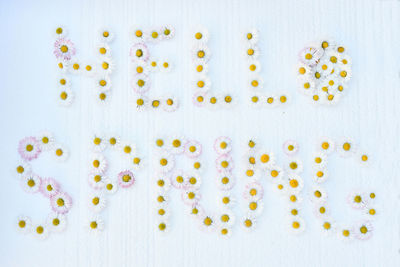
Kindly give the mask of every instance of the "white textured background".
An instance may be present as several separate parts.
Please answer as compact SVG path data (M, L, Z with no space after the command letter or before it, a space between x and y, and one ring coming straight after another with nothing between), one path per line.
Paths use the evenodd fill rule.
M0 122L1 128L0 163L0 266L259 266L400 266L399 201L399 138L400 2L396 0L276 1L248 1L118 0L62 1L0 0ZM314 140L322 134L336 138L344 135L352 137L375 156L375 166L363 171L352 160L344 161L335 156L329 165L330 177L327 186L334 217L340 222L351 222L358 217L345 203L344 197L353 188L371 188L377 191L381 202L380 217L376 223L374 237L369 241L344 244L335 238L324 238L319 231L308 201L303 204L307 230L302 236L290 236L286 231L283 204L266 183L265 209L255 232L247 234L237 227L231 239L222 241L218 236L203 234L186 214L176 192L171 200L173 230L164 237L154 231L151 193L153 189L150 167L141 174L135 187L116 194L103 214L107 229L99 239L88 236L83 226L88 213L86 202L88 187L86 180L89 135L101 131L119 132L124 139L136 142L150 164L151 157L150 141L156 133L170 134L179 133L199 139L207 152L209 170L203 178L203 193L207 210L214 211L214 194L212 140L220 135L228 135L235 140L235 160L240 162L240 142L244 142L246 136L257 136L277 153L280 165L285 158L279 148L287 138L297 139L301 146L301 156L306 166L304 177L307 191L310 187L310 158ZM189 36L192 27L200 24L208 28L211 34L210 48L214 54L210 63L211 77L215 90L230 90L240 97L245 95L244 83L246 79L239 34L246 28L257 27L261 32L262 65L266 91L286 90L292 93L292 104L285 109L255 111L248 109L243 100L231 111L209 111L196 109L191 105ZM13 226L17 215L24 212L38 222L48 214L48 203L42 196L25 194L10 173L18 156L16 151L18 140L29 134L36 134L44 129L54 131L57 140L70 147L71 157L67 163L59 164L45 156L33 163L39 175L56 177L73 197L74 205L68 217L69 225L65 233L51 236L45 243L16 233ZM106 107L95 106L92 83L89 78L74 78L72 87L77 96L72 108L57 107L55 86L56 72L52 50L52 30L60 23L66 25L82 59L93 58L96 30L103 25L113 27L117 40L111 45L118 70L112 75L113 87L112 102ZM133 95L128 84L128 32L131 25L149 26L167 24L176 26L176 39L153 48L154 55L165 56L175 64L175 70L169 75L158 75L153 78L153 91L161 95L164 91L173 92L183 101L182 108L173 114L158 112L136 113L129 101ZM293 71L298 50L307 43L323 36L331 36L347 47L354 63L350 90L337 107L315 108L295 91L296 83ZM115 155L111 164L118 164ZM237 198L242 190L238 184Z

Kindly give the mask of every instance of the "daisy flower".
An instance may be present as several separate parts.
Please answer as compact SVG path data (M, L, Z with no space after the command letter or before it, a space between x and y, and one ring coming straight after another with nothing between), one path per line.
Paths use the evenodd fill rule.
M59 70L63 73L66 73L68 71L69 67L69 62L65 60L61 59L58 59L57 62L57 66Z
M275 155L273 152L264 150L257 153L257 162L261 164L259 166L263 169L267 169L274 165L275 163Z
M326 60L321 60L317 65L317 69L316 69L318 73L319 73L324 77L329 75L333 73L334 69L334 67L332 63L330 61Z
M222 95L221 99L223 100L222 103L222 104L224 108L229 108L233 106L236 102L234 97L229 93L222 93Z
M108 102L107 100L110 98L110 92L108 90L104 91L105 90L101 90L98 92L96 92L97 96L96 94L97 103L102 105Z
M326 167L327 163L327 155L323 152L315 152L313 155L313 167L318 169L322 169Z
M95 81L95 85L97 90L106 91L110 90L111 86L111 81L108 75L102 75L94 79Z
M118 175L118 180L119 186L123 188L127 188L131 187L134 183L135 182L135 178L132 172L128 170L127 170L120 172Z
M105 74L107 75L111 74L115 67L114 63L113 63L111 58L109 57L104 57L99 61L98 65L100 66L100 70Z
M66 229L67 223L66 217L62 214L54 213L52 213L48 216L47 221L47 225L49 229L50 232L61 232L65 230Z
M66 193L64 192L59 192L52 196L51 196L50 200L53 211L62 214L64 214L68 212L72 206L72 200L70 196Z
M141 170L144 164L143 158L138 155L134 155L131 159L131 161L133 165L133 169L136 170Z
M165 60L160 60L159 64L159 68L161 72L166 73L170 72L171 71L173 66L172 65L171 63Z
M249 78L247 83L250 90L255 90L262 89L263 87L264 82L262 78L258 76L254 76Z
M322 137L318 139L317 146L318 151L321 151L327 154L328 155L334 151L335 149L335 144L333 140L329 138L325 137Z
M200 61L196 62L194 64L194 69L196 74L202 74L204 75L208 73L209 68L207 63Z
M39 192L42 181L42 180L39 176L32 173L31 174L23 175L21 181L21 185L24 190L29 193L34 193Z
M170 172L173 168L175 164L175 162L174 157L170 154L164 152L157 156L158 164L158 168L161 173L166 173Z
M96 45L96 51L97 51L99 56L102 57L110 57L111 55L111 50L108 44L106 43L100 43Z
M16 221L16 227L19 232L23 234L27 234L31 232L32 230L32 223L30 218L26 216L18 216L17 220Z
M328 50L335 49L336 47L336 42L331 38L325 38L321 40L320 39L319 45L320 43L320 48L325 49L323 50Z
M303 199L300 195L299 192L294 192L296 191L290 190L288 196L288 200L290 205L300 205L298 204L302 203Z
M155 72L159 71L160 68L158 60L154 59L150 59L149 62L149 63L148 67L150 71Z
M221 155L216 159L216 163L215 161L217 171L221 172L226 171L230 171L233 169L233 165L234 166L232 157L228 155Z
M201 44L196 44L192 49L192 57L193 61L198 62L202 62L207 63L211 56L211 53L208 47L204 44L199 43Z
M245 55L247 59L248 60L250 61L257 60L260 54L260 50L259 50L258 46L254 45L250 45L246 50Z
M163 101L165 102L165 105L163 105L163 110L169 112L173 112L177 110L179 106L179 102L178 102L177 98L173 97L174 96L170 96L168 97L164 97Z
M112 181L109 179L104 179L104 191L109 194L114 194L118 189L118 184L116 182Z
M130 56L132 61L135 62L133 61L139 60L147 62L149 58L149 51L145 43L136 43L131 46L129 56Z
M283 145L283 150L288 156L292 156L296 154L298 152L299 148L299 146L297 142L293 140L287 140Z
M183 202L187 205L192 205L199 202L199 201L201 197L200 193L196 190L186 190L181 193L181 195Z
M200 143L194 140L189 140L185 145L184 151L186 156L190 158L196 158L200 156L202 151L202 147Z
M55 179L51 178L45 178L41 180L40 187L40 192L45 196L50 198L52 196L58 193L60 189L60 185L59 184Z
M357 160L359 161L362 166L369 166L371 163L371 155L369 153L363 152L358 152L356 156Z
M257 43L259 38L259 31L256 29L252 29L244 33L246 42L250 43L252 45Z
M143 94L147 92L150 88L151 84L150 80L148 76L144 74L140 74L142 75L137 75L133 77L131 82L131 86L136 93L139 94Z
M289 228L291 233L294 234L300 234L304 232L305 228L305 223L303 219L297 216L295 218L291 218L290 223L290 227Z
M69 69L68 69L71 74L75 74L78 75L82 73L83 67L83 66L78 59L74 58L72 59L71 60L71 61L69 65Z
M220 226L218 230L218 231L221 236L225 238L229 238L232 234L232 229L229 227L222 226L222 227Z
M106 158L101 154L97 153L93 153L90 158L91 168L90 166L91 173L96 174L104 174L107 169L108 165Z
M336 64L338 64L338 61L340 57L340 55L337 51L333 50L332 50L325 52L325 56L331 63Z
M279 166L275 165L272 165L267 172L268 177L272 180L279 179L284 176L284 171Z
M289 209L289 215L292 216L299 216L300 212L301 212L301 208L300 205L291 205Z
M157 227L160 232L166 234L164 233L168 233L170 226L169 228L169 224L167 220L163 218L163 219L158 222L157 223Z
M204 211L202 207L197 203L193 205L188 207L188 212L191 216L195 218L199 217L204 214Z
M159 174L155 180L156 180L156 184L160 190L166 191L165 192L169 190L171 185L171 178L168 176L165 177L165 175Z
M339 68L344 69L350 68L352 64L351 58L346 54L340 54L338 62L339 66Z
M166 25L164 26L163 26L160 33L161 33L162 37L162 39L167 40L172 39L175 35L175 31L174 27L173 27L170 25Z
M182 136L180 136L176 135L172 137L168 144L169 151L173 154L181 154L184 152L186 141L186 139Z
M32 233L34 234L35 238L40 239L38 240L43 240L47 239L49 235L49 231L47 225L43 224L41 224L33 226L33 230Z
M140 60L136 60L132 63L131 67L131 71L133 75L139 75L144 74L148 75L148 74L150 71L149 67L147 62Z
M318 204L314 206L314 213L317 217L322 218L323 218L329 215L330 211L330 209L325 202L321 203L316 203Z
M163 150L163 149L167 149L166 147L166 143L165 138L161 137L160 137L156 139L155 142L156 148Z
M67 61L68 61L76 54L76 50L74 45L69 39L63 38L61 37L56 40L54 44L54 50L53 52L57 59L61 59Z
M60 26L55 27L53 31L54 36L55 38L66 37L68 35L68 31L66 27L62 25L58 25Z
M109 31L111 30L107 28L103 28L99 30L99 37L102 42L110 43L114 38L114 36L113 32Z
M372 206L368 205L365 209L366 216L367 214L371 219L375 219L377 215L379 215L378 209L377 209L375 205Z
M264 191L262 185L258 182L254 182L246 184L245 189L243 193L243 197L247 200L252 200L256 201L262 199L263 197Z
M256 222L256 218L253 214L249 214L245 216L241 219L241 225L243 228L245 230L249 232L254 230L256 226L257 220Z
M354 237L354 233L352 229L348 227L340 227L338 230L338 235L339 239L345 242L347 242L352 241Z
M244 173L245 177L249 179L249 181L256 181L260 178L260 174L261 174L259 170L253 167L250 166L244 170Z
M28 175L31 171L31 165L28 163L24 161L21 161L16 164L16 165L14 173L16 177L20 178L21 177L25 175Z
M124 141L123 143L122 141L119 147L119 148L123 155L130 156L131 156L137 153L136 146L134 144L127 142Z
M216 179L217 185L219 189L224 191L231 190L235 184L235 180L232 173L224 171L218 174Z
M160 108L161 102L161 100L159 99L155 99L153 100L152 100L150 105L153 109L157 109Z
M215 230L217 223L217 222L214 216L210 215L209 215L204 214L199 216L200 228L205 231L207 232L211 232Z
M162 40L163 36L163 29L153 27L153 29L149 30L149 33L147 37L147 41L154 43L156 43Z
M103 189L105 185L105 181L107 178L100 174L91 174L93 173L89 174L88 179L89 184L92 188L96 190Z
M273 180L273 189L281 194L286 194L289 188L289 186L287 180L282 178L277 179Z
M167 192L158 192L158 194L156 196L156 202L160 205L166 205L167 202L168 204L168 197L166 193Z
M97 192L95 194L94 192L90 194L88 201L89 208L95 213L99 213L100 212L105 208L107 203L106 199L102 194Z
M147 110L148 110L150 104L148 98L142 95L138 95L140 96L136 96L134 100L134 105L136 106L136 110L139 112L141 112Z
M288 176L288 184L289 188L295 192L300 192L303 188L304 184L303 180L299 175L291 173L289 173Z
M230 226L234 225L235 221L235 217L234 213L230 210L228 209L226 209L222 211L220 216L219 217L219 221L220 225L224 225L226 228L226 226Z
M57 99L59 104L66 107L71 105L74 99L74 95L72 91L69 87L64 87L66 88L62 88L59 90Z
M336 226L333 220L329 218L325 218L325 219L321 221L320 228L324 234L328 235L331 234L335 233L336 229Z
M349 138L343 138L338 142L337 149L339 153L342 157L349 157L354 155L357 151L357 147L353 140Z
M36 138L42 151L47 151L51 150L55 140L52 133L47 131L44 131L40 133Z
M91 234L97 235L101 233L104 229L104 222L102 218L96 215L92 215L88 220L86 224L86 227Z
M207 76L203 75L200 75L196 77L193 82L193 88L197 90L200 90L204 92L209 90L211 86L211 82L209 78ZM197 98L196 100L198 100ZM204 102L204 99L203 100Z
M200 90L196 92L195 92L192 98L192 101L195 106L200 107L204 107L206 105L206 101L205 101L207 96L207 92L205 92Z
M256 169L255 168L257 167L258 157L254 152L255 151L250 151L246 153L244 157L244 160L246 164L246 168Z
M325 103L327 103L329 105L336 105L339 101L341 97L342 96L338 93L328 93L328 94L325 99Z
M263 209L263 204L262 200L248 200L250 201L246 201L245 206L247 210L248 213L253 214L257 216L261 214Z
M310 196L311 200L315 203L324 203L327 198L327 194L325 190L322 187L318 186L313 186Z
M97 74L98 71L96 70L98 69L96 65L94 64L92 63L94 62L90 62L83 65L83 68L84 74L90 77L92 77L96 74Z
M311 67L316 65L316 64L321 57L323 52L319 49L318 49L311 47L307 47L303 49L302 49L299 54L299 60L304 64Z
M373 228L372 224L368 221L363 221L365 222L358 223L354 228L355 237L360 240L366 240L368 239L372 236Z
M156 216L165 220L169 218L170 214L170 213L169 209L167 205L163 205L163 204L157 207L155 212Z
M291 172L299 174L303 171L303 164L301 160L297 158L293 158L289 161L288 165L288 169L290 173Z
M236 201L235 197L232 195L230 191L223 191L225 192L221 192L221 193L218 197L218 202L222 204L225 207L231 207L235 205Z
M221 136L216 139L214 143L214 149L217 153L219 155L223 155L228 153L231 152L232 148L231 140L229 137Z
M41 151L39 142L38 141L35 137L27 137L19 141L18 151L21 157L26 161L30 161L37 158Z
M192 190L199 189L201 184L201 176L197 173L191 173L193 174L189 174L186 178L187 179L185 183L186 184L186 188Z
M316 169L313 174L313 181L317 183L321 183L325 182L328 177L328 173L326 169L322 168L318 169Z
M286 93L282 93L282 94L279 95L281 96L278 96L280 104L287 104L289 103L291 98L290 99L290 94Z
M133 37L133 41L136 42L142 43L143 42L146 40L147 40L147 33L141 28L136 27L131 30L131 36Z
M298 81L298 90L301 94L306 95L310 95L314 92L315 86L315 81L309 76L305 76L307 77L301 78Z
M348 203L355 209L364 209L367 204L367 196L364 196L366 195L360 192L354 191L350 193L347 198Z
M209 33L207 29L202 27L200 27L194 31L193 36L195 41L201 43L207 43L209 39Z
M213 93L209 93L211 94L208 94L208 99L206 103L207 107L211 109L215 109L220 106L220 102L221 96L219 94L217 95Z
M187 176L184 172L183 170L177 170L173 172L173 173L170 177L171 182L173 186L174 187L178 189L182 189L186 187Z
M200 161L194 161L193 164L193 168L198 172L199 172L203 171L204 167L203 169L202 165Z
M96 134L92 136L91 141L92 139L91 145L92 151L97 152L101 152L105 149L107 145L107 141L105 137L102 136L104 135L96 135Z

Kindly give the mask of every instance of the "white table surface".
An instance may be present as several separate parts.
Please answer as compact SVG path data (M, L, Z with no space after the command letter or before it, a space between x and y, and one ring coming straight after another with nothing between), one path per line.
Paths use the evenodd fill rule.
M208 0L188 1L90 0L86 1L2 0L0 4L0 122L1 126L0 165L1 188L0 193L0 266L229 266L400 266L399 156L400 0L273 1L225 1ZM308 200L303 205L307 230L302 236L291 236L285 227L284 206L265 181L265 206L256 231L248 234L237 227L231 239L223 240L218 236L201 232L184 210L177 192L172 193L172 229L167 236L160 236L154 229L151 175L151 141L157 133L168 134L178 133L200 140L203 144L209 168L203 179L204 206L213 212L214 194L212 140L221 135L229 135L235 142L234 160L239 163L242 152L240 144L249 136L259 137L266 146L273 148L281 163L285 158L280 148L283 142L289 138L299 141L306 169L303 175L307 191L311 185L310 159L314 143L319 136L341 137L349 136L374 155L375 165L365 171L352 161L345 161L336 156L329 165L331 178L326 187L331 197L330 201L336 220L352 222L357 216L345 203L344 197L353 188L373 188L381 199L380 216L376 222L374 235L370 241L345 244L334 238L326 238L319 231ZM36 221L45 218L49 210L47 201L37 195L26 195L10 172L18 158L17 149L18 141L25 136L38 133L44 129L52 130L58 140L69 147L71 156L66 163L56 163L46 156L33 164L36 171L43 176L55 176L74 200L74 206L69 214L67 231L42 242L15 232L13 223L20 212L29 215ZM135 188L116 194L103 214L106 221L106 231L98 238L90 237L83 226L89 211L85 202L90 188L86 180L89 136L97 132L118 132L127 140L135 142L147 159L150 166L140 174ZM67 26L81 58L87 59L94 55L95 35L101 26L111 26L117 35L112 47L117 70L113 76L113 100L105 108L95 105L91 80L87 78L74 78L75 101L70 109L57 106L55 85L56 73L52 51L53 42L51 32L60 23ZM128 34L130 26L164 25L168 23L177 27L174 41L154 47L154 53L169 58L176 65L172 74L155 76L152 90L160 93L166 90L177 95L183 104L180 110L171 114L160 112L138 113L128 104L133 95L128 82ZM296 81L293 71L298 51L309 42L330 35L348 48L353 61L353 76L348 93L336 107L313 107L296 90ZM213 53L210 76L215 90L231 90L241 99L236 107L229 111L210 111L196 109L191 103L190 74L190 32L197 24L207 27L211 35L210 47ZM266 92L289 91L293 97L290 106L273 110L252 110L244 103L246 74L241 53L240 32L253 26L261 31L262 66ZM234 189L239 199L242 188ZM118 162L115 154L110 162Z

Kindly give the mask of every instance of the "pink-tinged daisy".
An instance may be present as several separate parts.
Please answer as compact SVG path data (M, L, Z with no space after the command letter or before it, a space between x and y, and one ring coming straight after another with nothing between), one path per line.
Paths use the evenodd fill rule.
M368 221L363 221L365 222L358 223L354 228L355 237L360 240L365 240L369 239L372 235L373 231L373 227L371 223Z
M40 177L39 176L32 173L31 174L25 175L22 177L21 181L21 185L26 192L31 193L35 193L39 191L42 181Z
M66 193L64 192L60 192L54 195L50 198L51 204L53 211L59 213L64 214L68 212L72 206L72 200L70 196Z
M230 171L233 169L234 165L232 157L228 155L222 155L217 158L215 163L216 165L216 169L220 172L226 171Z
M105 181L107 178L100 174L91 173L88 177L88 182L91 187L96 190L98 190L103 189L105 185Z
M283 145L283 151L289 156L295 155L298 151L299 147L297 142L293 140L287 140Z
M262 185L258 182L254 182L246 184L245 189L243 193L243 197L247 200L253 200L258 201L256 200L262 199L264 192Z
M68 61L69 60L76 54L76 50L74 45L69 39L63 38L59 38L55 41L54 46L54 50L53 52L57 59L60 59Z
M120 187L124 188L128 188L130 187L134 184L135 180L135 178L132 172L128 170L127 170L120 172L118 175L118 182L120 186Z
M147 61L149 58L149 51L147 47L144 43L137 43L133 45L132 45L130 49L130 56L132 61L140 60L143 61Z
M202 147L200 143L194 140L191 140L187 142L185 146L185 155L190 158L196 158L200 156L202 151Z
M65 215L57 213L52 213L48 216L47 221L47 225L49 229L50 232L60 232L64 231L67 225L67 221Z
M35 237L36 238L40 240L44 240L48 238L49 234L49 230L47 225L45 224L38 224L40 225L35 225L32 230L32 232Z
M138 94L143 94L147 92L150 88L151 83L150 80L147 75L143 74L139 74L141 75L137 75L132 78L131 85L135 93L136 92Z
M40 192L45 196L49 198L54 195L58 193L60 189L60 185L59 184L55 179L51 178L44 178L41 183L40 186Z
M185 190L187 191L183 191L181 194L182 199L185 204L188 205L192 206L194 204L198 203L201 197L200 193L196 190Z
M32 222L30 218L26 216L19 216L17 219L16 223L16 227L19 232L23 234L27 234L31 232L32 230Z
M198 90L198 91L194 93L192 100L194 105L198 107L204 107L207 103L206 98L207 100L207 92L201 91L202 90Z
M214 150L218 153L216 154L221 155L229 153L232 149L231 139L229 137L221 136L216 139L214 143Z
M26 137L19 142L19 145L18 150L20 155L24 160L29 161L30 161L37 158L40 153L41 152L39 143L35 137Z
M224 171L217 174L216 180L217 186L220 190L225 191L232 189L235 184L235 180L232 173L228 171Z
M187 183L187 175L184 171L179 169L179 170L174 171L172 175L170 177L171 182L172 186L178 189L182 189L186 187L187 186L186 181Z

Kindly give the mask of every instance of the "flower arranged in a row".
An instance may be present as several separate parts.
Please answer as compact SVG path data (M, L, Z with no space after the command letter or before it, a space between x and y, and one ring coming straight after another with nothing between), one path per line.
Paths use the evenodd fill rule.
M66 216L72 206L72 199L67 193L63 191L60 184L54 178L46 177L41 177L33 172L30 162L38 158L44 152L51 153L57 160L64 161L68 156L68 151L63 145L56 143L53 135L49 132L43 132L34 138L34 136L26 137L19 142L18 150L21 160L15 169L15 173L23 189L29 193L39 193L49 199L52 211L45 222L39 223L33 223L30 217L23 215L18 217L16 224L18 230L25 234L31 234L40 239L46 239L50 233L63 231L66 227L67 223Z

